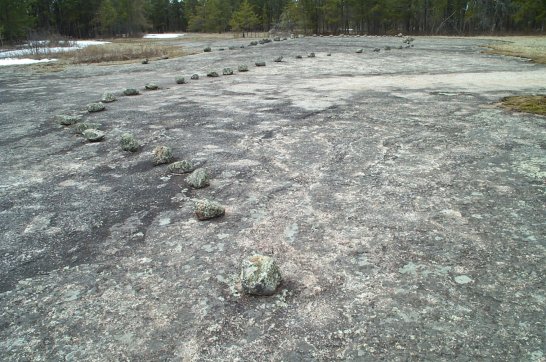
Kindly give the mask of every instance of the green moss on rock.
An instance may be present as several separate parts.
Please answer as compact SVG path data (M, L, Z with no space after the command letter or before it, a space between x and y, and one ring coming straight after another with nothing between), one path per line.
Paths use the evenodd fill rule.
M173 156L171 148L166 146L158 146L152 151L154 165L158 165L165 164L172 162L173 158Z
M194 206L194 210L196 217L200 220L206 220L214 218L219 217L225 214L225 208L220 204L216 202L208 200L197 200Z
M210 176L207 170L202 168L195 170L191 175L186 178L186 182L192 187L197 189L206 187L210 185Z
M270 257L261 255L254 255L242 261L241 270L241 283L244 293L251 295L265 296L274 294L281 283L282 279L279 269L274 259Z
M133 134L128 133L124 133L121 137L120 141L120 145L123 150L125 151L134 152L138 151L138 150L140 146Z

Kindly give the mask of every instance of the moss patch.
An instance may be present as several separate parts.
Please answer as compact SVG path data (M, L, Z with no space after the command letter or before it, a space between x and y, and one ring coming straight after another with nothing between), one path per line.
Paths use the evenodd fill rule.
M517 111L530 113L542 115L546 115L546 95L536 95L534 96L516 96L506 97L501 100L501 105L506 108Z

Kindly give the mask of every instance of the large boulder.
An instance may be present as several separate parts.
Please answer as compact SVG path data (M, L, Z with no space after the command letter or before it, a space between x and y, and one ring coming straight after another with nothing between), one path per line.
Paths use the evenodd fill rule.
M173 156L171 148L166 146L158 146L152 151L153 161L155 165L166 164L172 162L173 158Z
M220 204L216 202L208 200L197 200L194 206L194 210L196 217L200 220L206 220L214 218L219 217L225 214L225 208Z
M128 133L124 133L121 137L120 141L120 145L123 150L125 151L134 152L138 151L138 150L140 146L133 134Z
M202 168L195 170L191 175L186 178L186 182L192 187L198 189L206 187L210 185L210 176L207 170Z
M248 294L261 296L274 294L281 283L282 279L279 269L274 259L270 257L261 255L254 255L242 261L241 270L241 283L244 293Z

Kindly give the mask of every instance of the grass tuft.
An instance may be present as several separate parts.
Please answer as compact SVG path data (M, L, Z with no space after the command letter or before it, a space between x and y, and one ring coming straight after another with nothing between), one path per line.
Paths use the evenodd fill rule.
M533 96L514 96L506 97L501 100L501 104L502 106L511 110L536 114L542 115L546 115L546 96L542 95L537 95Z

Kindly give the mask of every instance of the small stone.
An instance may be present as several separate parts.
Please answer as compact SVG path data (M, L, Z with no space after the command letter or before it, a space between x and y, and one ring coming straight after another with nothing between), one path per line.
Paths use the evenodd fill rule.
M238 66L238 71L241 72L248 72L248 66L244 64Z
M169 56L164 55L160 57L161 60L165 60L169 59Z
M331 53L327 53L327 56L331 56Z
M263 61L259 61L254 64L258 67L266 66L266 63Z
M241 45L240 48L243 49L246 47L243 45Z
M230 68L224 68L223 71L223 75L233 75L234 73L232 69Z
M145 85L145 89L150 90L158 90L159 88L159 86L157 84L153 83L148 83Z
M235 46L231 46L227 49L231 50L235 50L237 48Z
M208 171L205 169L201 168L196 170L191 174L191 175L186 178L186 182L191 186L194 188L198 189L206 187L210 185L210 177Z
M294 58L298 59L302 59L303 58L302 55L298 55Z
M467 284L473 281L472 280L472 279L466 275L458 275L460 276L456 276L454 279L457 284Z
M166 146L157 146L153 151L153 161L155 165L170 163L173 159L172 149Z
M100 101L103 103L109 103L113 102L117 100L116 96L112 93L108 92L104 92L102 96Z
M209 47L205 47L204 50L204 52L210 52L213 50Z
M105 105L102 103L94 103L87 105L87 109L89 113L99 112L105 110Z
M82 116L80 115L57 115L55 118L56 121L62 125L67 126L75 124L82 120Z
M225 208L220 204L213 201L205 200L200 200L195 202L194 210L196 217L200 220L206 220L214 218L219 217L225 214Z
M186 82L185 77L181 76L179 76L175 78L175 82L178 84L186 84Z
M132 96L139 95L139 91L137 89L133 88L128 88L123 91L124 96L125 95L128 96Z
M360 53L359 54L363 52L363 49L361 48L357 50L356 53Z
M90 128L83 131L82 134L89 142L98 142L103 140L105 136L105 133L99 130Z
M376 52L380 52L380 48L374 48L373 51Z
M185 160L181 160L183 161L178 161L173 163L168 166L168 171L175 174L180 174L187 173L191 172L194 168L193 162Z
M143 61L142 59L142 64L148 64L149 62L149 60L148 59L144 59Z
M224 51L226 49L222 48L217 49L220 51Z
M199 79L199 75L197 74L193 74L191 77L192 80L198 80Z
M120 142L121 147L124 151L135 152L138 150L140 146L138 142L135 138L133 134L128 133L124 133L121 137Z
M208 73L207 72L207 77L219 77L219 74L217 72L213 71L212 71Z
M280 56L276 58L275 57L274 62L282 62L283 58L283 56Z
M391 49L391 47L389 46L385 46L385 48L384 48L386 51L390 51Z
M281 283L282 279L279 269L274 259L270 257L261 255L255 255L243 260L241 267L241 282L244 293L251 295L266 296L274 294Z
M276 41L281 41L281 38L277 36L276 38L275 36L273 40Z
M314 58L315 57L315 53L313 52L310 53L306 56L309 58Z
M251 41L249 44L249 46L257 46L258 44L258 42L256 41Z
M97 123L85 122L81 122L83 123L78 123L74 128L76 133L83 133L85 130L90 129L99 129L103 126L101 124Z

